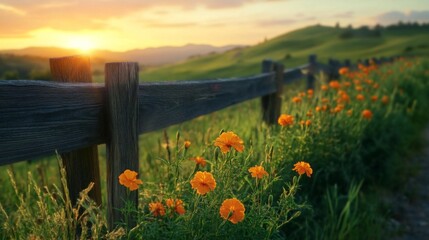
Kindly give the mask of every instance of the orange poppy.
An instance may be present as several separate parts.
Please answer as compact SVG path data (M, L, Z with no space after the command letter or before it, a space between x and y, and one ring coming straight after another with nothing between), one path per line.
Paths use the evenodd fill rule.
M329 84L330 87L334 89L339 89L341 86L339 82L337 81L331 81Z
M245 208L241 201L235 198L231 198L233 199L228 199L224 200L220 208L220 214L223 219L228 220L234 224L236 224L239 222L243 221L245 216Z
M292 115L282 114L281 115L278 119L278 124L282 126L282 127L292 125L294 122L294 117Z
M184 145L185 149L187 149L191 146L191 142L187 140L188 141L184 141Z
M262 178L265 176L269 175L268 174L265 170L264 167L260 166L256 166L256 164L254 167L250 167L248 171L250 172L252 177L261 179Z
M389 97L385 95L384 95L381 100L381 101L383 104L387 104L389 101Z
M314 92L314 90L313 89L309 89L308 88L307 93L309 97L313 96Z
M190 182L192 189L196 190L198 194L203 195L204 195L209 192L214 190L216 187L216 182L212 174L208 172L203 171L205 172L198 171Z
M302 101L301 97L293 97L292 100L294 103L301 103Z
M150 203L149 204L149 209L152 214L156 217L160 216L164 216L165 214L165 209L162 203L160 202L152 202Z
M143 183L140 179L137 179L137 172L126 169L123 173L119 175L119 183L124 186L128 188L131 191L137 190L139 185Z
M199 156L195 157L190 159L194 161L195 161L197 165L200 165L201 167L205 167L207 163L205 159L203 157Z
M369 120L370 119L372 118L373 114L370 110L366 109L362 111L362 117Z
M243 142L234 132L230 131L226 132L223 132L215 141L214 145L220 148L221 152L225 154L226 153L230 151L231 147L235 149L236 151L241 152L245 149L244 148Z
M353 114L353 110L351 109L346 112L348 116L351 116Z
M167 199L166 202L167 207L171 208L172 209L177 213L180 215L183 215L186 211L183 205L183 201L179 199Z
M378 96L375 95L371 97L371 99L374 103L375 102L378 100Z
M311 175L313 172L313 171L309 163L302 161L301 161L294 164L294 168L292 170L296 171L299 175L301 175L305 173L308 176L306 177L311 177Z
M321 88L321 90L326 91L328 90L328 86L326 85L322 85Z
M345 74L349 73L349 68L347 67L343 67L339 69L339 74L342 75L347 75Z
M362 101L365 99L364 95L360 94L359 93L356 97L357 100Z

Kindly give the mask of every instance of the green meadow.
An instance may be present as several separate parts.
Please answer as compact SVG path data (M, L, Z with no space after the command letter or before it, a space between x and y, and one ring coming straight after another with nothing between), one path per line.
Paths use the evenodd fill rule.
M59 163L55 155L0 167L0 184L2 191L0 198L0 236L4 239L72 239L77 233L81 239L346 239L383 239L394 236L397 230L388 229L389 207L380 201L383 196L378 193L400 190L405 180L418 170L405 160L417 151L420 143L420 133L428 121L429 62L425 57L429 52L426 41L429 34L420 30L424 27L381 29L380 35L365 29L354 29L314 26L292 32L250 47L232 50L227 53L196 57L185 62L141 71L140 81L186 80L237 77L259 73L261 59L268 58L284 63L288 68L306 63L309 54L317 54L322 63L330 58L357 60L372 57L414 54L419 57L396 59L394 63L381 66L370 66L342 75L337 84L327 83L324 76L318 75L314 93L306 92L304 81L285 86L281 112L293 120L269 126L262 122L260 99L255 99L158 131L140 135L140 169L133 169L143 183L139 187L139 204L137 210L131 206L122 211L136 220L136 225L129 228L124 221L111 231L107 230L105 207L106 201L105 146L99 146L101 170L103 205L98 207L87 197L87 190L83 192L77 204L63 193L65 182L61 177ZM240 139L244 149L231 147L227 153L215 144L223 134L233 131ZM208 172L217 182L204 195L191 182L199 172ZM222 209L227 199L237 199L246 208L242 217L232 208L223 215ZM256 166L262 166L266 172L260 178L253 176L249 170ZM303 173L296 167L299 162L308 163L313 171ZM170 199L182 201L183 213L169 203ZM206 165L198 165L194 159L197 155L206 159ZM185 141L190 141L191 145L185 148ZM79 209L83 209L83 215L77 215Z

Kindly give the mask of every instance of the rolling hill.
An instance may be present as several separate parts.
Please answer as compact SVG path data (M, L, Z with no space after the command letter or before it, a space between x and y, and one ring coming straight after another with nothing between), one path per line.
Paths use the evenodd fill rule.
M420 26L399 26L379 27L372 29L364 27L354 29L350 28L330 27L317 25L308 27L287 33L251 47L235 48L224 53L200 57L176 64L157 68L148 68L141 71L140 80L147 81L184 80L235 77L260 73L260 64L263 59L268 58L284 63L286 67L297 66L307 62L308 55L317 54L319 61L326 62L328 58L357 60L372 57L407 55L429 56L429 29L428 25Z
M419 25L408 24L410 25L394 25L385 27L377 26L373 28L364 27L356 28L346 27L346 28L322 26L318 25L308 27L284 34L256 45L247 47L237 46L213 47L209 45L194 45L190 44L182 47L168 47L133 50L121 53L106 51L94 52L92 60L95 81L103 81L103 69L105 61L139 61L141 65L140 81L159 81L205 79L237 77L260 73L260 64L262 60L268 58L284 63L286 67L293 67L306 63L309 54L317 54L319 61L326 62L328 58L357 60L372 57L407 55L422 56L429 56L429 24ZM16 54L37 55L42 57L30 57L5 55L6 51L0 51L0 79L2 78L4 71L19 71L21 77L36 75L35 79L42 79L49 71L47 57L55 57L73 55L78 53L65 49L49 49L31 48L12 52ZM150 63L166 63L168 58L171 64L155 67Z

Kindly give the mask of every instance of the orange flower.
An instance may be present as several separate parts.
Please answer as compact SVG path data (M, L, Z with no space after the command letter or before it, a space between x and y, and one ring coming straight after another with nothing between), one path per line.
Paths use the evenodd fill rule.
M362 117L369 120L370 119L372 118L373 114L370 110L366 109L362 111Z
M389 101L389 97L386 95L384 95L381 100L381 101L383 104L387 104Z
M355 87L356 91L362 91L363 89L363 87L361 86L357 86Z
M339 103L344 102L350 102L350 98L348 94L344 92L345 93L341 94L340 98L338 100Z
M243 221L243 220L245 216L245 208L241 201L235 198L231 198L233 199L228 199L224 200L220 208L220 214L223 219L228 220L234 224L236 224L239 222Z
M167 199L166 202L167 207L171 208L172 209L180 215L183 215L186 211L183 205L183 201L179 199Z
M123 173L119 175L119 183L124 186L128 188L131 191L137 190L139 185L143 183L141 180L136 178L137 176L137 172L126 169Z
M214 190L216 187L216 182L212 174L208 172L203 171L205 172L198 171L190 182L192 188L196 190L198 194L203 195L204 195L209 192Z
M376 82L373 86L374 89L378 89L380 85L377 83Z
M343 67L339 69L339 74L341 75L345 75L349 72L349 68L347 67Z
M309 163L302 161L301 161L294 164L294 168L292 170L296 171L299 175L301 175L305 173L308 177L311 177L311 175L313 172L313 171Z
M316 106L315 109L316 112L320 112L321 111L321 107L320 106Z
M346 82L343 82L343 86L348 87L352 86L350 85L352 84L348 81L344 81Z
M293 97L292 100L294 103L301 103L302 101L303 100L299 97Z
M328 90L328 86L326 85L322 85L321 88L321 90L326 91Z
M152 202L150 203L149 204L149 209L152 214L156 217L160 216L164 216L165 214L165 209L162 203L160 202Z
M307 121L301 120L300 123L300 125L305 126L303 125L308 126L312 125L311 124L311 120L305 120Z
M362 101L365 99L364 95L360 94L359 93L356 97L357 100Z
M341 86L339 82L337 81L331 81L329 84L330 87L334 89L339 89Z
M334 113L337 113L342 111L344 108L344 106L342 105L338 105L332 110L330 110Z
M347 111L347 115L350 116L353 114L353 110L351 109Z
M201 167L205 167L207 162L206 161L203 157L199 156L195 157L190 159L194 161L195 161L197 165L200 165Z
M278 119L278 124L282 126L282 127L292 125L294 122L294 117L292 115L282 114L281 115Z
M329 99L327 98L323 98L322 97L321 102L325 104L328 103L329 103Z
M225 154L226 153L230 151L231 147L235 149L236 151L241 152L245 149L244 148L243 142L234 132L230 131L226 132L223 132L215 141L214 145L220 148L221 152Z
M313 115L312 110L311 109L307 111L306 116L308 117L312 117Z
M191 142L187 140L185 142L184 140L184 145L185 149L187 149L191 146Z
M314 92L314 90L313 89L309 89L308 88L307 93L309 97L313 96Z
M255 165L254 167L250 167L248 171L250 172L252 177L261 179L262 178L267 175L268 175L268 174L262 166L257 166Z
M300 92L298 95L298 97L304 97L306 95L305 92Z
M371 97L371 99L374 103L375 102L378 100L378 96L375 95Z

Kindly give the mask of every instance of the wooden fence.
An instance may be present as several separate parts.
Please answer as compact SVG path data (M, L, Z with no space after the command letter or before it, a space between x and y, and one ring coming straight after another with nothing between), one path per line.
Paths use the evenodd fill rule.
M284 85L306 77L308 88L314 88L315 79L314 74L319 71L323 71L332 79L337 77L338 69L342 66L351 66L349 61L342 63L331 59L328 66L317 63L315 55L310 55L308 64L295 68L285 70L282 64L267 60L262 61L262 74L248 77L216 80L143 83L138 83L138 64L129 62L109 63L105 65L105 84L91 84L91 69L89 59L81 56L50 59L51 70L54 81L0 80L0 165L10 164L54 153L58 151L62 156L66 169L71 199L77 199L79 192L91 182L96 184L90 196L101 205L101 196L97 145L107 143L107 203L108 221L111 229L116 222L125 220L118 209L123 207L126 194L126 189L118 183L118 175L126 169L138 170L138 135L144 133L160 129L204 115L250 99L261 98L263 120L268 124L275 124L281 109L281 93ZM137 191L133 191L128 198L137 206ZM379 64L392 59L373 59ZM133 225L133 218L126 221Z

